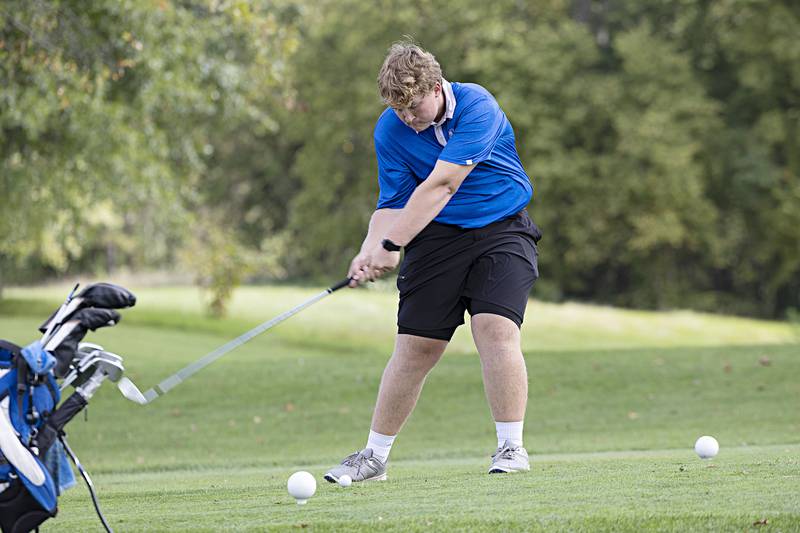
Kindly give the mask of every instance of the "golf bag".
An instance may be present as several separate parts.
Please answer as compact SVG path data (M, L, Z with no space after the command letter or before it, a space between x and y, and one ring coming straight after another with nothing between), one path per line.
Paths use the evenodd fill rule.
M105 379L119 380L122 371L121 358L103 351L102 347L80 342L88 331L118 323L121 317L115 309L134 306L136 297L126 289L112 284L100 283L91 285L75 296L76 286L61 307L39 328L44 337L23 347L8 341L0 341L0 530L4 533L19 533L31 531L57 514L57 499L61 492L76 483L67 459L68 454L86 481L97 512L105 528L111 531L100 512L91 481L67 443L63 427L87 405L89 400ZM76 390L62 402L60 393L70 384Z

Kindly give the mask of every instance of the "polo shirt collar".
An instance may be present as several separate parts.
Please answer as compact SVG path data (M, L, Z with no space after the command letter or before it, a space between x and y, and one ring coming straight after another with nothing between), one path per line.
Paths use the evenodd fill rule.
M442 86L445 98L445 103L446 107L445 112L440 120L431 124L434 126L440 126L447 120L453 118L456 106L456 102L451 83L442 78Z

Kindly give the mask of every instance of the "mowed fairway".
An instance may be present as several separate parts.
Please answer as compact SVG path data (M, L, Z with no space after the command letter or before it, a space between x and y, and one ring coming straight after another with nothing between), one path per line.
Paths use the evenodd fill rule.
M93 476L105 514L116 531L312 530L479 531L800 531L800 349L791 325L686 313L645 313L577 305L530 304L522 337L531 384L524 442L532 457L532 471L526 475L490 476L486 472L495 445L494 428L483 393L479 360L464 326L426 383L419 405L393 448L388 480L343 488L321 481L324 470L364 444L381 371L391 351L396 295L390 290L341 291L235 351L148 406L132 405L107 383L92 401L86 423L81 416L67 427L71 445ZM229 318L217 322L203 316L197 291L187 288L141 289L131 286L140 299L118 327L89 334L86 338L124 356L128 374L143 390L232 338L315 294L319 289L245 287L236 293ZM66 287L7 290L0 308L0 336L24 344L36 338L35 329L66 295ZM42 531L97 531L102 530L81 480L60 499L60 513ZM318 494L305 506L297 506L284 490L287 476L302 468L318 477ZM701 462L691 450L696 437L713 434L722 445L718 458Z

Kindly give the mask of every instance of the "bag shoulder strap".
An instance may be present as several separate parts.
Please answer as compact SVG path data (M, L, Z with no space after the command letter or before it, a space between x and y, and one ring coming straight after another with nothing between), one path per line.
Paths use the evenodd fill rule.
M0 339L0 349L3 349L17 356L21 354L21 347L15 344L5 340Z

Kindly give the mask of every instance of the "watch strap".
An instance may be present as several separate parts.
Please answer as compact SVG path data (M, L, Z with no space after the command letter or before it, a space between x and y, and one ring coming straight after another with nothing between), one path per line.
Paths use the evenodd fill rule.
M383 248L388 251L393 252L399 252L402 248L403 247L395 243L389 239L383 239L381 243Z

